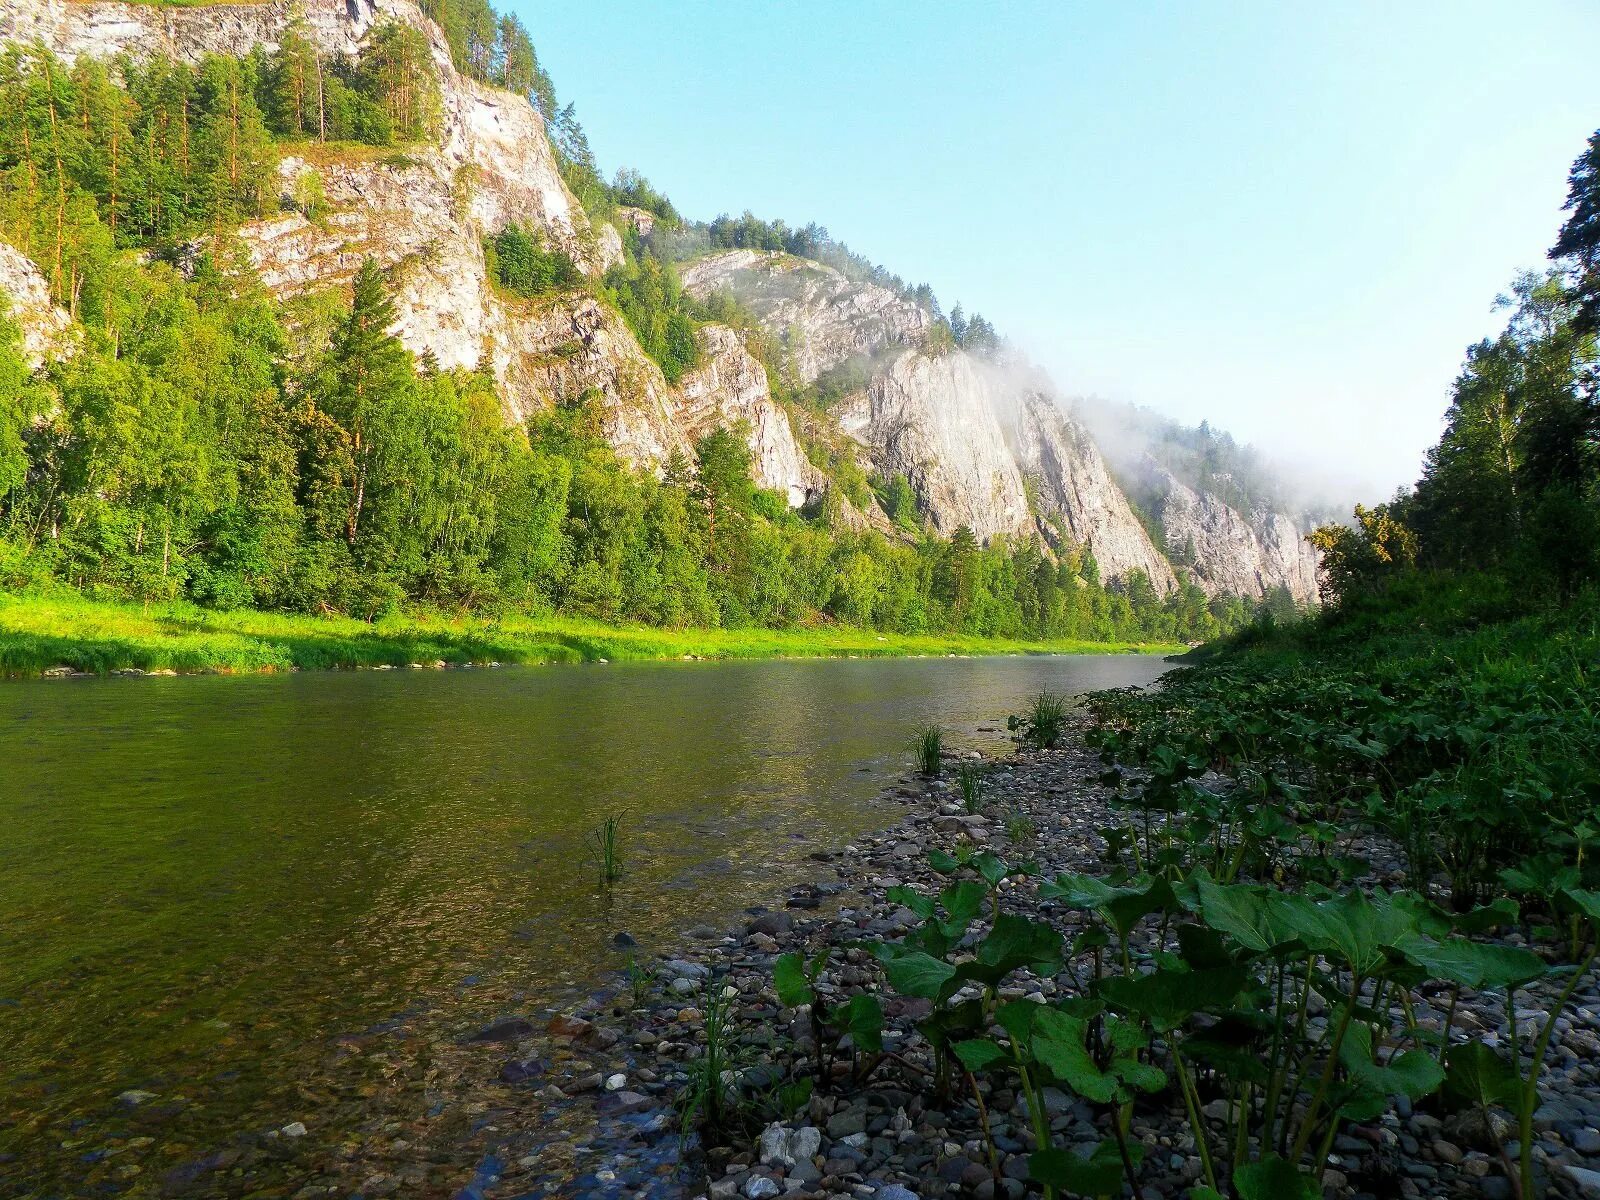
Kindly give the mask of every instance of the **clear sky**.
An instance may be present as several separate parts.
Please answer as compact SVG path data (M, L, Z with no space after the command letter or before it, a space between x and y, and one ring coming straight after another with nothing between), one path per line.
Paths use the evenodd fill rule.
M1415 477L1468 344L1499 329L1492 301L1519 269L1538 266L1559 225L1568 167L1600 120L1600 3L1558 0L1336 3L993 0L589 0L561 5L515 0L563 102L573 101L603 167L637 166L688 215L705 219L724 211L819 223L866 256L987 318L1053 371L1065 395L1092 393L1148 405L1191 424L1204 418L1340 487L1344 498L1379 498Z

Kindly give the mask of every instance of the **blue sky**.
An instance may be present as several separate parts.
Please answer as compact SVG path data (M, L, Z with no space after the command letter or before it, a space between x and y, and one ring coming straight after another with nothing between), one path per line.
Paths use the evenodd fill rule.
M1600 4L1572 2L1337 3L960 3L899 0L592 0L563 6L514 0L564 101L573 101L604 169L636 166L692 217L743 211L824 225L860 252L987 317L1051 369L1065 395L1093 393L1145 404L1192 424L1205 417L1353 498L1378 498L1415 477L1467 345L1500 327L1491 303L1519 269L1538 266L1559 225L1567 169L1600 121Z

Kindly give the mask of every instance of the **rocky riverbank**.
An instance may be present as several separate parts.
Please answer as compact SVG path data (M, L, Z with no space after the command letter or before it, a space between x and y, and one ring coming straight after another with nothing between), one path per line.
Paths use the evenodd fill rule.
M685 945L639 965L621 986L542 1026L515 1020L478 1032L476 1040L503 1042L508 1054L498 1082L542 1111L539 1134L509 1139L489 1155L466 1195L707 1196L711 1199L846 1196L888 1200L952 1196L1019 1199L1035 1187L1025 1180L1033 1133L1019 1094L983 1082L981 1111L969 1090L938 1102L927 1082L932 1063L913 1027L927 1003L893 996L864 944L902 936L916 916L887 895L901 883L932 893L944 882L928 865L928 851L982 844L1011 859L1035 861L1043 874L1096 870L1108 813L1096 759L1076 741L1068 748L991 762L983 812L969 816L946 784L904 780L890 790L906 811L895 827L835 851L817 851L818 881L796 888L781 910L751 910L740 929L692 929ZM1325 1181L1329 1196L1508 1198L1514 1193L1501 1150L1511 1131L1401 1103L1397 1111L1340 1134ZM1591 977L1558 1021L1534 1130L1555 1194L1600 1196L1600 991ZM808 1071L812 1046L806 1013L782 1008L773 987L773 964L784 951L814 952L835 949L818 991L831 998L871 990L883 999L885 1055L868 1079L851 1079L849 1062L835 1064L833 1081L785 1116L772 1085ZM682 1137L680 1113L692 1061L702 1053L707 996L729 998L733 1066L747 1101L745 1132L707 1150ZM1142 1197L1183 1196L1201 1177L1201 1161L1177 1096L1163 1092L1135 1109L1131 1132L1147 1146ZM1046 1092L1050 1124L1057 1142L1092 1144L1104 1135L1093 1110L1068 1094ZM1456 1028L1505 1037L1503 995L1466 993L1455 1016ZM1007 908L1054 921L1070 933L1078 917L1038 897L1032 879L1006 883ZM1071 971L1053 979L1021 975L1001 996L1052 996L1073 990ZM1518 994L1518 1024L1544 1020L1537 988ZM1371 884L1391 883L1385 848L1362 841L1359 848L1377 864ZM1204 1117L1221 1129L1227 1100L1213 1096ZM1418 1025L1440 1029L1444 1013L1422 1004ZM997 1153L992 1158L982 1129L985 1118Z

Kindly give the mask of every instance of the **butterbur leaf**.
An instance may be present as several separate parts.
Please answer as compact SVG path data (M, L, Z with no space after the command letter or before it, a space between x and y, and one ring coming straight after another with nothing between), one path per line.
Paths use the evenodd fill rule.
M1340 1047L1340 1059L1346 1068L1355 1094L1346 1103L1349 1110L1346 1115L1359 1120L1370 1119L1382 1111L1389 1097L1402 1095L1414 1102L1436 1090L1444 1080L1445 1072L1431 1056L1419 1050L1409 1050L1393 1057L1385 1065L1374 1061L1370 1027L1357 1021L1351 1025ZM1375 1100L1379 1103L1375 1112L1371 1103Z
M1060 962L1062 938L1060 933L1046 924L1008 913L1002 913L995 921L990 932L978 947L977 957L980 962L1008 973L1020 967L1036 964L1051 968Z
M1239 1200L1320 1200L1321 1190L1312 1179L1304 1175L1292 1164L1278 1155L1268 1154L1256 1163L1241 1165L1234 1173L1233 1180Z
M844 1026L856 1048L874 1053L882 1051L882 1035L884 1016L880 1003L876 997L867 993L858 993L852 997L845 1009Z
M1457 1108L1490 1107L1497 1105L1514 1105L1522 1085L1517 1072L1511 1063L1482 1042L1477 1040L1451 1047L1446 1056L1446 1067L1442 1095L1446 1103Z
M986 894L983 886L974 881L969 880L949 886L940 893L940 900L946 911L947 919L941 923L941 929L952 939L959 938L981 911Z
M991 887L997 887L1010 873L1010 868L993 854L986 851L973 856L970 864Z
M935 871L944 874L950 874L959 869L960 863L956 858L941 850L933 849L928 852L928 862Z
M909 909L921 919L926 920L932 917L936 910L933 900L915 889L901 885L887 889L886 898L889 902L901 905Z
M1600 924L1600 891L1568 888L1563 892L1563 898L1574 908L1591 921Z
M1246 970L1240 967L1227 967L1212 970L1179 972L1159 970L1142 976L1116 976L1103 979L1097 992L1111 1006L1144 1015L1159 1033L1176 1028L1195 1012L1220 1010L1229 1007L1245 982Z
M1100 1143L1090 1155L1084 1156L1065 1150L1049 1149L1037 1152L1029 1156L1029 1175L1036 1181L1072 1194L1092 1197L1122 1192L1123 1168L1116 1145L1108 1141ZM1142 1143L1132 1142L1129 1149L1143 1151Z
M1165 1088L1168 1082L1166 1074L1158 1067L1152 1064L1142 1062L1132 1056L1120 1057L1113 1060L1111 1067L1112 1073L1132 1087L1147 1093L1156 1093Z
M924 952L912 952L883 958L884 971L895 990L905 996L932 1000L938 997L945 984L955 976L955 967Z
M1191 969L1198 970L1231 966L1232 961L1224 944L1222 932L1199 925L1187 923L1177 927L1177 936L1182 959Z
M1087 1022L1054 1009L1034 1006L1040 1008L1034 1018L1030 1047L1034 1059L1047 1068L1056 1079L1086 1099L1098 1103L1110 1103L1117 1091L1115 1079L1101 1071L1086 1048Z
M1539 956L1524 948L1473 942L1463 938L1452 938L1437 942L1417 934L1408 934L1396 939L1394 945L1407 959L1437 977L1474 989L1497 989L1520 986L1546 974L1548 968Z
M1010 1057L1009 1051L990 1039L969 1039L955 1044L950 1048L966 1069L975 1073L981 1072L998 1062L1007 1061Z
M781 955L774 964L774 985L781 1005L791 1008L811 1004L814 998L813 990L806 977L802 957L793 952Z

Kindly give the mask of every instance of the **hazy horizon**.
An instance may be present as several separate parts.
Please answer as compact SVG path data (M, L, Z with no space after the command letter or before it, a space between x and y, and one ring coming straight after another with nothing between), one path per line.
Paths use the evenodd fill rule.
M746 210L798 224L816 221L876 263L986 317L1053 375L1064 398L1092 394L1149 407L1191 426L1205 420L1351 499L1381 499L1415 478L1468 345L1502 327L1492 302L1519 270L1539 267L1560 223L1568 167L1600 120L1600 78L1584 62L1600 31L1600 11L1555 1L1512 9L1483 3L1287 12L1263 3L1203 11L1173 4L1104 11L1054 4L855 6L833 0L802 6L661 5L610 0L569 13L514 0L564 103L574 102L604 171L636 166L693 219Z

